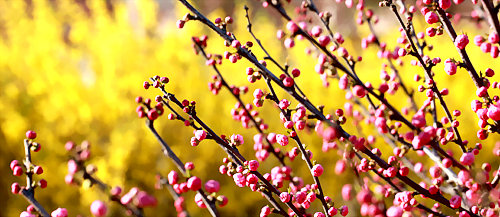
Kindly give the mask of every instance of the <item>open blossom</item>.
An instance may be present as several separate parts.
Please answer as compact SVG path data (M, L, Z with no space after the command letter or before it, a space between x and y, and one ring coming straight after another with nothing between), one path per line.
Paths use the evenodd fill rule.
M289 141L287 136L286 135L278 134L277 136L276 134L276 139L279 145L280 144L281 146L285 146L288 145Z
M237 145L242 145L244 143L243 136L238 134L233 134L231 137L231 142Z
M237 173L233 175L233 180L235 181L236 185L240 187L244 187L246 183L246 179L244 175L240 173Z
M287 192L281 192L280 196L280 200L284 203L286 203L290 201L291 199L291 195Z

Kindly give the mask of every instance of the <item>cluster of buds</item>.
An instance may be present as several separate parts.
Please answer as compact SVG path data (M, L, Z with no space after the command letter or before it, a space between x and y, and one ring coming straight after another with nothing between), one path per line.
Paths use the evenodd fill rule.
M154 98L156 103L153 107L151 104L152 103L150 99L143 99L143 98L139 96L135 98L136 103L140 104L136 109L137 114L141 118L147 117L149 121L153 121L155 120L160 116L164 114L164 110L162 102L162 96L159 95ZM144 82L143 85L144 88L147 89L151 86L155 88L159 88L163 89L165 86L169 81L170 80L166 77L161 77L157 75L151 79L153 80L153 84L151 84L147 81Z
M203 186L202 181L199 177L189 175L194 168L194 164L191 162L187 162L184 167L188 176L183 181L177 172L173 170L169 172L168 176L165 178L161 176L157 176L157 182L156 186L161 189L166 186L171 186L176 194L173 198L176 198L174 204L178 213L181 213L185 211L184 204L184 198L182 194L192 191L197 193L194 199L195 203L201 208L206 208L206 205L203 201L202 196L199 190L204 189L207 194L207 199L211 201L215 201L220 207L224 207L228 202L227 196L221 195L217 195L220 189L220 185L218 181L214 180L207 180Z

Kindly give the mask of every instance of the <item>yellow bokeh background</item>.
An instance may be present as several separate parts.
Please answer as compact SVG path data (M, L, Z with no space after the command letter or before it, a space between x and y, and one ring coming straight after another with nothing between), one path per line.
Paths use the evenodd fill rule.
M31 1L2 1L0 3L0 156L1 167L0 216L17 216L28 204L22 197L10 194L10 185L14 182L25 183L21 178L12 176L8 164L13 159L22 160L24 133L31 128L38 133L37 141L42 144L42 151L33 155L34 163L43 166L45 173L39 177L49 181L46 189L36 191L36 198L50 211L62 206L68 209L70 216L90 216L89 206L93 200L107 200L106 195L93 188L89 189L66 185L63 180L67 172L66 162L69 157L63 146L70 139L78 143L88 139L92 145L90 162L98 167L97 176L108 185L120 185L126 190L136 186L154 195L159 200L158 207L145 209L146 216L176 216L173 202L167 190L154 190L155 174L166 175L174 166L162 154L158 143L135 112L135 96L153 97L161 92L154 90L144 90L141 84L151 76L157 75L169 77L168 91L175 93L179 99L197 100L198 115L218 133L229 135L241 132L247 143L240 148L247 159L254 159L252 148L252 137L255 131L245 129L231 118L230 112L236 101L223 89L217 97L208 90L207 84L214 72L205 65L202 56L195 56L191 47L191 37L207 34L209 38L208 52L221 53L226 49L220 39L199 23L189 21L181 31L174 26L176 21L187 12L174 0L160 13L158 2L150 0L115 1L113 12L108 10L104 1L87 1L88 11L74 1ZM160 133L184 162L193 161L197 168L192 172L204 180L214 179L222 183L221 193L229 198L229 206L219 209L223 216L256 216L267 201L247 188L236 188L231 178L218 174L218 168L225 153L213 142L204 142L195 149L188 144L193 131L176 122L162 118L155 123ZM258 7L252 14L255 32L276 59L302 69L302 75L297 81L312 102L326 106L326 112L330 113L343 106L345 92L338 89L337 81L331 79L329 88L322 87L320 78L314 71L315 57L303 53L309 43L296 40L296 46L288 53L275 37L276 30L283 25L270 16L268 11ZM454 77L446 76L441 63L435 69L438 86L450 88L450 95L445 97L450 108L461 110L459 132L472 144L476 143L477 118L470 108L470 101L475 98L475 87L463 68ZM351 53L363 56L363 61L356 66L360 77L376 86L380 83L381 60L376 57L376 50L373 46L364 51L359 47L360 38L369 35L367 26L351 26L352 29L340 28L335 30L345 35L346 46ZM352 175L347 174L337 177L332 170L339 155L332 152L321 153L321 140L312 134L301 133L304 142L315 154L314 159L323 164L326 170L322 179L326 194L333 198L337 205L358 206L341 200L340 189L343 184L352 182ZM381 14L386 13L376 27L383 41L387 41L391 49L396 46L395 40L399 35L397 24L387 9L376 9ZM467 49L477 71L483 71L488 67L500 72L500 63L471 43ZM244 60L236 64L223 64L220 68L229 83L237 85L248 85L244 71L250 64ZM436 47L427 54L432 57L459 58L457 53L447 35L427 40ZM246 24L242 2L237 1L234 13L235 23L230 28L242 42L252 38L245 29ZM286 133L279 121L279 111L268 102L259 111L270 127L269 132ZM416 74L424 75L422 70L409 64L411 57L406 57L403 66L398 68L408 86L415 90L418 84L411 79ZM498 137L494 134L484 143L485 151L480 154L478 165L483 162L490 162L495 169L499 164L491 151ZM479 28L465 21L456 30L468 33L472 43L472 35L487 33L487 28ZM192 193L186 193L187 210L194 216L205 216L209 213L194 206ZM295 172L303 176L306 183L312 182L303 162L296 160L291 164ZM387 97L399 110L407 105L406 98L400 93ZM269 172L277 161L272 157L260 167L262 173ZM110 216L124 216L123 209L110 202ZM384 158L390 155L390 147L379 138L375 146L385 150ZM213 10L208 17L212 19L228 15L222 10ZM348 119L345 129L356 134L356 129ZM265 88L263 81L250 86L250 93L257 87ZM421 93L416 93L417 101L420 105L426 97ZM371 127L363 130L366 135L377 133ZM248 104L252 101L251 93L242 97ZM417 29L425 29L421 20L416 20ZM264 55L257 47L254 51L260 59ZM292 99L279 89L279 97ZM450 144L445 149L452 148L460 156L457 148ZM313 207L319 210L319 204L313 203ZM489 94L499 94L496 89ZM444 114L439 106L440 117ZM497 80L498 74L490 80ZM355 15L345 14L354 19ZM421 157L415 160L427 160Z

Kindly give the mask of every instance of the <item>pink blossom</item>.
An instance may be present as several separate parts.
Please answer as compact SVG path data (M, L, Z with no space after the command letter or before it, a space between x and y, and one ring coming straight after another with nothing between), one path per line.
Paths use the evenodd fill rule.
M235 144L236 145L242 145L244 142L243 136L238 134L233 134L231 137L231 142Z
M279 145L280 144L282 146L287 146L289 142L288 137L286 135L278 134L277 136L276 134L276 139Z
M284 203L286 203L290 201L291 199L291 195L287 192L281 192L280 196L280 200Z
M236 185L240 187L244 187L246 183L246 178L243 174L239 173L237 173L233 175L233 180L235 181Z

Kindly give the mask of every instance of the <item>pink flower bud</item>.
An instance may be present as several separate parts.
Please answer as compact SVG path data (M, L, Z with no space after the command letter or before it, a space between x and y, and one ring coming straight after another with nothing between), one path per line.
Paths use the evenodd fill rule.
M253 96L257 99L261 99L263 96L263 91L260 89L256 89L253 94Z
M461 156L460 161L462 164L467 166L472 164L473 163L474 163L475 158L473 153L469 152L465 153Z
M29 139L35 139L37 136L36 132L30 130L26 132L26 137Z
M289 78L288 76L284 78L283 81L283 85L286 87L292 87L294 85L294 81L290 76Z
M13 194L17 194L21 191L21 187L20 187L19 183L16 182L12 184L11 187L11 191Z
M260 215L260 217L266 217L271 213L271 209L266 205L267 206L262 207Z
M433 24L437 22L439 21L437 20L439 20L437 15L433 12L430 11L425 14L425 21L429 24Z
M324 170L322 166L320 165L322 164L317 164L315 165L314 165L311 172L312 172L313 176L318 177L322 175Z
M347 206L345 205L340 208L341 210L341 214L342 216L346 216L347 215L349 211Z
M14 166L13 171L13 175L16 176L21 176L23 174L23 170L21 166Z
M51 213L51 217L68 217L68 213L66 209L64 208L59 208L55 210Z
M42 174L43 172L43 168L40 166L35 166L34 169L34 173L38 175Z
M99 200L95 200L91 205L90 209L92 214L97 217L102 217L106 215L107 213L107 208L106 204Z
M324 216L326 215L321 212L316 212L314 215L314 217L326 217Z
M439 6L443 9L445 10L449 8L450 6L451 8L451 0L439 0Z
M186 162L184 166L185 169L188 170L193 170L195 167L193 162Z
M494 44L499 42L500 39L498 34L495 32L491 32L488 37L489 42Z
M206 208L206 206L204 202L203 201L203 196L201 194L197 193L195 196L195 203L196 203L198 207L202 208Z
M284 46L287 48L293 48L295 44L293 39L291 38L286 38L284 42Z
M148 207L152 207L157 205L157 201L156 198L150 195L143 191L140 191L136 196L134 203L137 207L141 208Z
M490 105L488 109L487 116L493 120L496 121L500 120L500 107L497 105Z
M461 49L465 49L466 46L469 42L468 36L463 34L462 35L458 35L456 38L454 43L457 48Z
M311 30L311 34L315 37L319 37L322 32L322 28L319 26L314 26Z
M20 217L36 217L38 216L27 211L23 211L20 215Z
M326 35L322 35L324 36L320 36L318 39L320 46L325 47L329 44L331 40L330 36Z
M450 202L450 206L455 209L458 209L461 205L461 197L457 195L455 195L451 197Z
M283 109L284 110L288 108L290 104L290 102L288 100L284 99L280 101L279 104L280 109Z
M203 130L196 130L195 132L195 136L197 140L201 141L205 139L206 138L207 132Z
M195 176L194 176L190 178L189 178L187 182L187 186L190 190L195 191L199 190L200 189L202 184L201 179Z
M287 26L286 26L288 31L290 31L292 35L296 33L299 29L299 28L293 21L289 21L287 24Z
M172 170L173 171L170 171L167 177L168 179L169 184L172 185L177 184L178 180L178 176L179 177L177 172Z
M219 207L223 207L227 205L228 201L228 198L227 197L223 195L219 195L217 198L217 200L219 203Z
M366 92L364 88L360 85L355 85L352 89L353 92L355 96L360 97L358 98L363 98L366 94Z
M387 209L386 213L387 217L401 217L403 214L403 210L398 206L392 206L388 209Z
M456 74L457 69L457 65L449 59L447 59L444 64L445 65L444 69L447 74L451 76L452 75Z
M430 172L431 177L435 178L439 178L437 177L441 176L442 171L441 168L437 166L434 166L429 169L429 174Z
M352 198L352 185L348 184L344 185L341 192L342 194L342 198L346 201L351 200Z
M214 180L210 180L206 182L204 188L205 186L205 188L208 193L212 193L217 192L220 190L220 185L218 181Z

